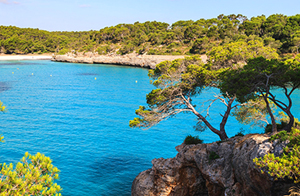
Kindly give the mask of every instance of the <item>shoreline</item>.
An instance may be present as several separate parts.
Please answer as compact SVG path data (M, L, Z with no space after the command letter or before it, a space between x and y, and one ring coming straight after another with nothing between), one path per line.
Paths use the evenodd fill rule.
M0 55L0 61L6 61L23 60L50 60L52 59L52 55L47 55L47 54L45 55Z
M20 55L16 55L0 54L0 61L8 61L31 60L49 60L57 62L79 63L88 64L107 64L118 65L138 67L151 69L155 69L156 65L163 61L172 61L176 59L180 59L185 58L185 55L138 55L134 54L120 55L95 55L91 53L87 53L86 55L76 55L72 54L60 55L46 54L38 55L32 54ZM201 59L205 62L207 61L207 55L201 55Z
M171 55L139 55L131 53L132 54L122 55L111 55L113 56L105 55L96 55L90 54L79 56L72 54L63 55L59 55L53 56L52 61L63 62L74 63L95 64L107 64L120 65L129 66L140 67L144 68L155 69L156 65L164 61L169 60L167 61L172 61L176 59L181 59L185 58L185 55L177 55L179 56ZM202 55L201 57L204 62L206 62L207 58L206 56Z

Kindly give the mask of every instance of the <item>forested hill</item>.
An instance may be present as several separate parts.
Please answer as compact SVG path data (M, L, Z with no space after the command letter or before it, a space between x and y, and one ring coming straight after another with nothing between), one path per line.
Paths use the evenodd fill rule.
M274 55L274 51L279 54L288 53L297 53L300 45L300 14L293 16L287 16L280 14L276 14L266 17L263 15L249 19L245 16L232 14L227 16L221 15L211 19L202 19L195 21L190 20L186 21L177 21L171 25L167 23L154 21L142 23L137 22L133 24L122 24L93 31L73 32L51 32L37 29L27 28L20 28L12 26L0 26L0 41L1 53L9 54L46 53L55 53L62 54L74 50L80 52L97 52L100 54L106 54L111 53L126 54L134 51L141 54L154 54L158 55L201 54L208 52L212 54L220 54L219 58L222 62L222 53L227 55L233 55L238 52L243 55L234 60L238 61L245 58L251 57L251 52L259 53L263 51L266 56Z

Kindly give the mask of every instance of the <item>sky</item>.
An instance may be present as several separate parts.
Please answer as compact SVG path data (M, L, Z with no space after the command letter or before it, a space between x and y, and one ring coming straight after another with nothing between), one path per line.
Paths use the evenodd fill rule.
M180 20L193 20L214 18L221 14L227 15L232 14L243 14L249 18L263 14L267 16L278 13L290 16L300 14L300 0L206 0L114 0L0 0L0 25L8 26L10 25L25 28L37 28L50 31L80 31L97 30L109 26L113 26L123 23L132 24L137 21L141 22L152 21L166 22L170 24Z

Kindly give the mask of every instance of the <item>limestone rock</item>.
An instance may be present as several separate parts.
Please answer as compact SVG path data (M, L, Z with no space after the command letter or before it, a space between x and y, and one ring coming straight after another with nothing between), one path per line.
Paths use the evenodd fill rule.
M52 61L65 62L77 63L102 64L112 64L121 65L134 66L155 69L156 65L163 61L168 60L170 61L181 58L184 58L184 56L178 56L156 55L141 55L131 54L120 56L122 55L99 55L91 53L89 53L78 55L73 54L75 53L69 53L71 54L63 55L59 55L53 56ZM203 61L206 61L206 56L202 56Z
M274 181L274 179L266 174L262 174L259 170L255 168L253 161L254 157L261 157L268 153L280 153L282 148L286 145L286 142L276 142L270 143L268 135L250 134L243 137L239 137L231 138L226 141L216 142L209 144L187 145L183 144L175 148L178 152L175 158L167 159L159 158L152 161L153 167L150 169L139 174L134 181L132 187L132 196L145 196L149 195L172 196L186 196L203 195L220 196L224 195L229 196L235 196L239 195L248 196L272 196L283 195L288 193L288 188L294 185L292 181ZM218 154L214 159L210 158L211 153Z

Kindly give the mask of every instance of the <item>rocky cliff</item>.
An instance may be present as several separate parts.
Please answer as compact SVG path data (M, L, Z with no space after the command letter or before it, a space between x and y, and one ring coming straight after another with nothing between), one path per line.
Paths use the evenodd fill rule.
M157 64L163 61L168 60L170 61L181 58L184 58L184 56L175 56L153 55L139 55L135 54L123 55L124 56L118 55L100 55L94 54L90 53L92 54L78 55L71 54L63 55L59 55L53 56L52 60L54 61L63 62L82 63L99 64L109 64L124 65L141 67L154 69Z
M161 158L152 160L153 167L140 173L133 182L132 189L132 196L191 196L198 195L223 196L221 195L232 196L236 196L240 195L247 196L279 196L287 194L289 187L294 185L292 181L286 180L276 181L265 173L263 174L256 168L252 160L256 157L261 157L270 152L279 155L282 153L283 147L287 144L276 141L271 143L267 135L252 134L241 137L231 138L224 142L215 142L210 144L182 145L175 147L178 152L176 158L165 159Z

